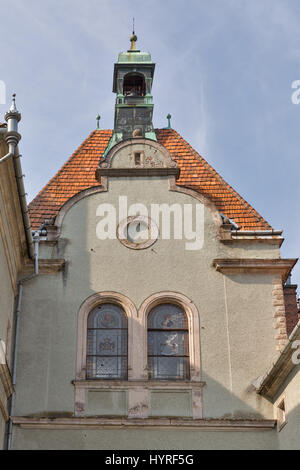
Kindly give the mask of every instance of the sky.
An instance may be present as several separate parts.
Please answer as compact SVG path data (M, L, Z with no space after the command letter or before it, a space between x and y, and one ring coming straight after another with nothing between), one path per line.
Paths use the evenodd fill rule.
M294 82L300 79L300 0L103 0L0 0L0 29L2 39L0 61L0 83L6 87L6 104L0 92L0 122L10 104L10 95L17 92L17 105L22 114L20 147L28 201L34 197L96 126L96 114L101 114L100 126L105 129L113 127L115 96L112 92L113 64L117 61L118 53L128 49L133 17L138 38L138 48L150 52L156 65L153 89L155 107L153 122L156 128L166 127L168 112L172 115L171 125L276 229L284 229L285 242L282 247L282 257L298 257L300 253L299 181L300 105L292 100ZM300 261L294 271L292 282L300 284Z

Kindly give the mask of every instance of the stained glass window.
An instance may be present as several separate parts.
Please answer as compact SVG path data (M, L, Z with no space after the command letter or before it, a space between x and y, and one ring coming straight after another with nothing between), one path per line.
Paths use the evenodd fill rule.
M189 356L188 333L188 326L186 314L180 307L172 304L162 304L153 308L148 317L148 362L149 378L165 380L185 380L189 379Z
M118 306L114 304L102 304L97 307L89 314L87 328L87 378L92 379L127 379L127 318L124 311Z

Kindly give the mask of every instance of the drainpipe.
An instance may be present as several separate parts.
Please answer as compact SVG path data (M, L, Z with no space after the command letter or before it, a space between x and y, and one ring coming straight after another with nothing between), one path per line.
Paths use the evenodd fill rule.
M34 265L35 269L33 274L19 281L18 286L18 299L15 317L14 347L13 357L12 376L12 382L14 391L11 397L9 409L9 418L7 438L7 450L11 450L12 440L12 422L11 418L14 412L15 397L16 375L18 346L19 328L19 321L22 308L22 304L23 284L27 281L32 279L38 276L39 272L39 244L41 235L45 235L45 231L40 230L35 232L33 236L34 246Z
M18 123L21 119L21 115L16 107L15 100L15 93L12 100L12 104L9 111L5 115L5 119L7 122L7 129L0 128L0 134L5 134L5 139L8 145L9 151L5 156L0 159L0 164L6 161L13 156L15 174L22 214L23 222L25 230L26 240L29 256L30 258L34 258L33 240L32 238L31 227L26 199L26 195L24 186L23 177L20 161L20 156L17 151L17 146L22 136L18 132Z

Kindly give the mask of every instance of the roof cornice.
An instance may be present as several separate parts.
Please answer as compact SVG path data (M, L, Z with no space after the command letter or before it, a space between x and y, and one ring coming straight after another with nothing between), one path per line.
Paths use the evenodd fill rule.
M283 283L285 282L288 276L298 260L299 259L283 259L279 258L273 259L243 258L225 258L221 259L213 259L213 265L216 269L218 271L224 274L229 274L250 273L261 274L274 273L281 274Z
M298 365L293 362L292 357L295 352L295 348L294 345L295 341L300 340L300 320L291 334L285 347L281 353L276 361L271 368L263 378L259 385L257 389L257 393L273 400L280 387L291 371Z

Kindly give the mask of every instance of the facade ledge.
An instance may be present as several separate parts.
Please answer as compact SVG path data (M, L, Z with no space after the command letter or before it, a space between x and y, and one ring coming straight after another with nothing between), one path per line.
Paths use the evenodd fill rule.
M75 387L92 390L100 389L103 390L107 389L112 390L127 390L131 388L135 388L140 387L144 389L157 390L165 389L174 390L190 390L196 388L203 388L206 384L206 382L200 381L163 381L139 380L120 381L116 380L76 380L72 382Z
M282 231L248 231L232 230L232 226L229 224L224 224L220 227L219 238L221 242L226 244L239 243L261 243L275 245L281 247L284 240L282 236Z
M164 167L159 168L157 167L155 168L98 168L95 173L95 178L96 176L97 181L101 182L101 177L103 176L108 177L106 176L115 177L134 177L169 176L174 176L178 179L180 174L180 169L177 167L172 168Z
M190 430L193 429L223 431L250 431L273 430L276 424L276 420L261 420L257 419L253 420L242 419L206 419L168 418L164 417L152 418L140 418L142 419L121 417L115 418L89 417L43 418L31 418L15 416L11 418L14 425L18 425L23 428L34 429L106 429L120 429L129 428L133 429L137 428L150 429L171 429L178 428Z
M226 274L252 273L259 274L280 274L284 283L288 276L298 260L299 259L268 259L250 258L246 259L228 258L218 259L213 260L213 267L219 272Z

